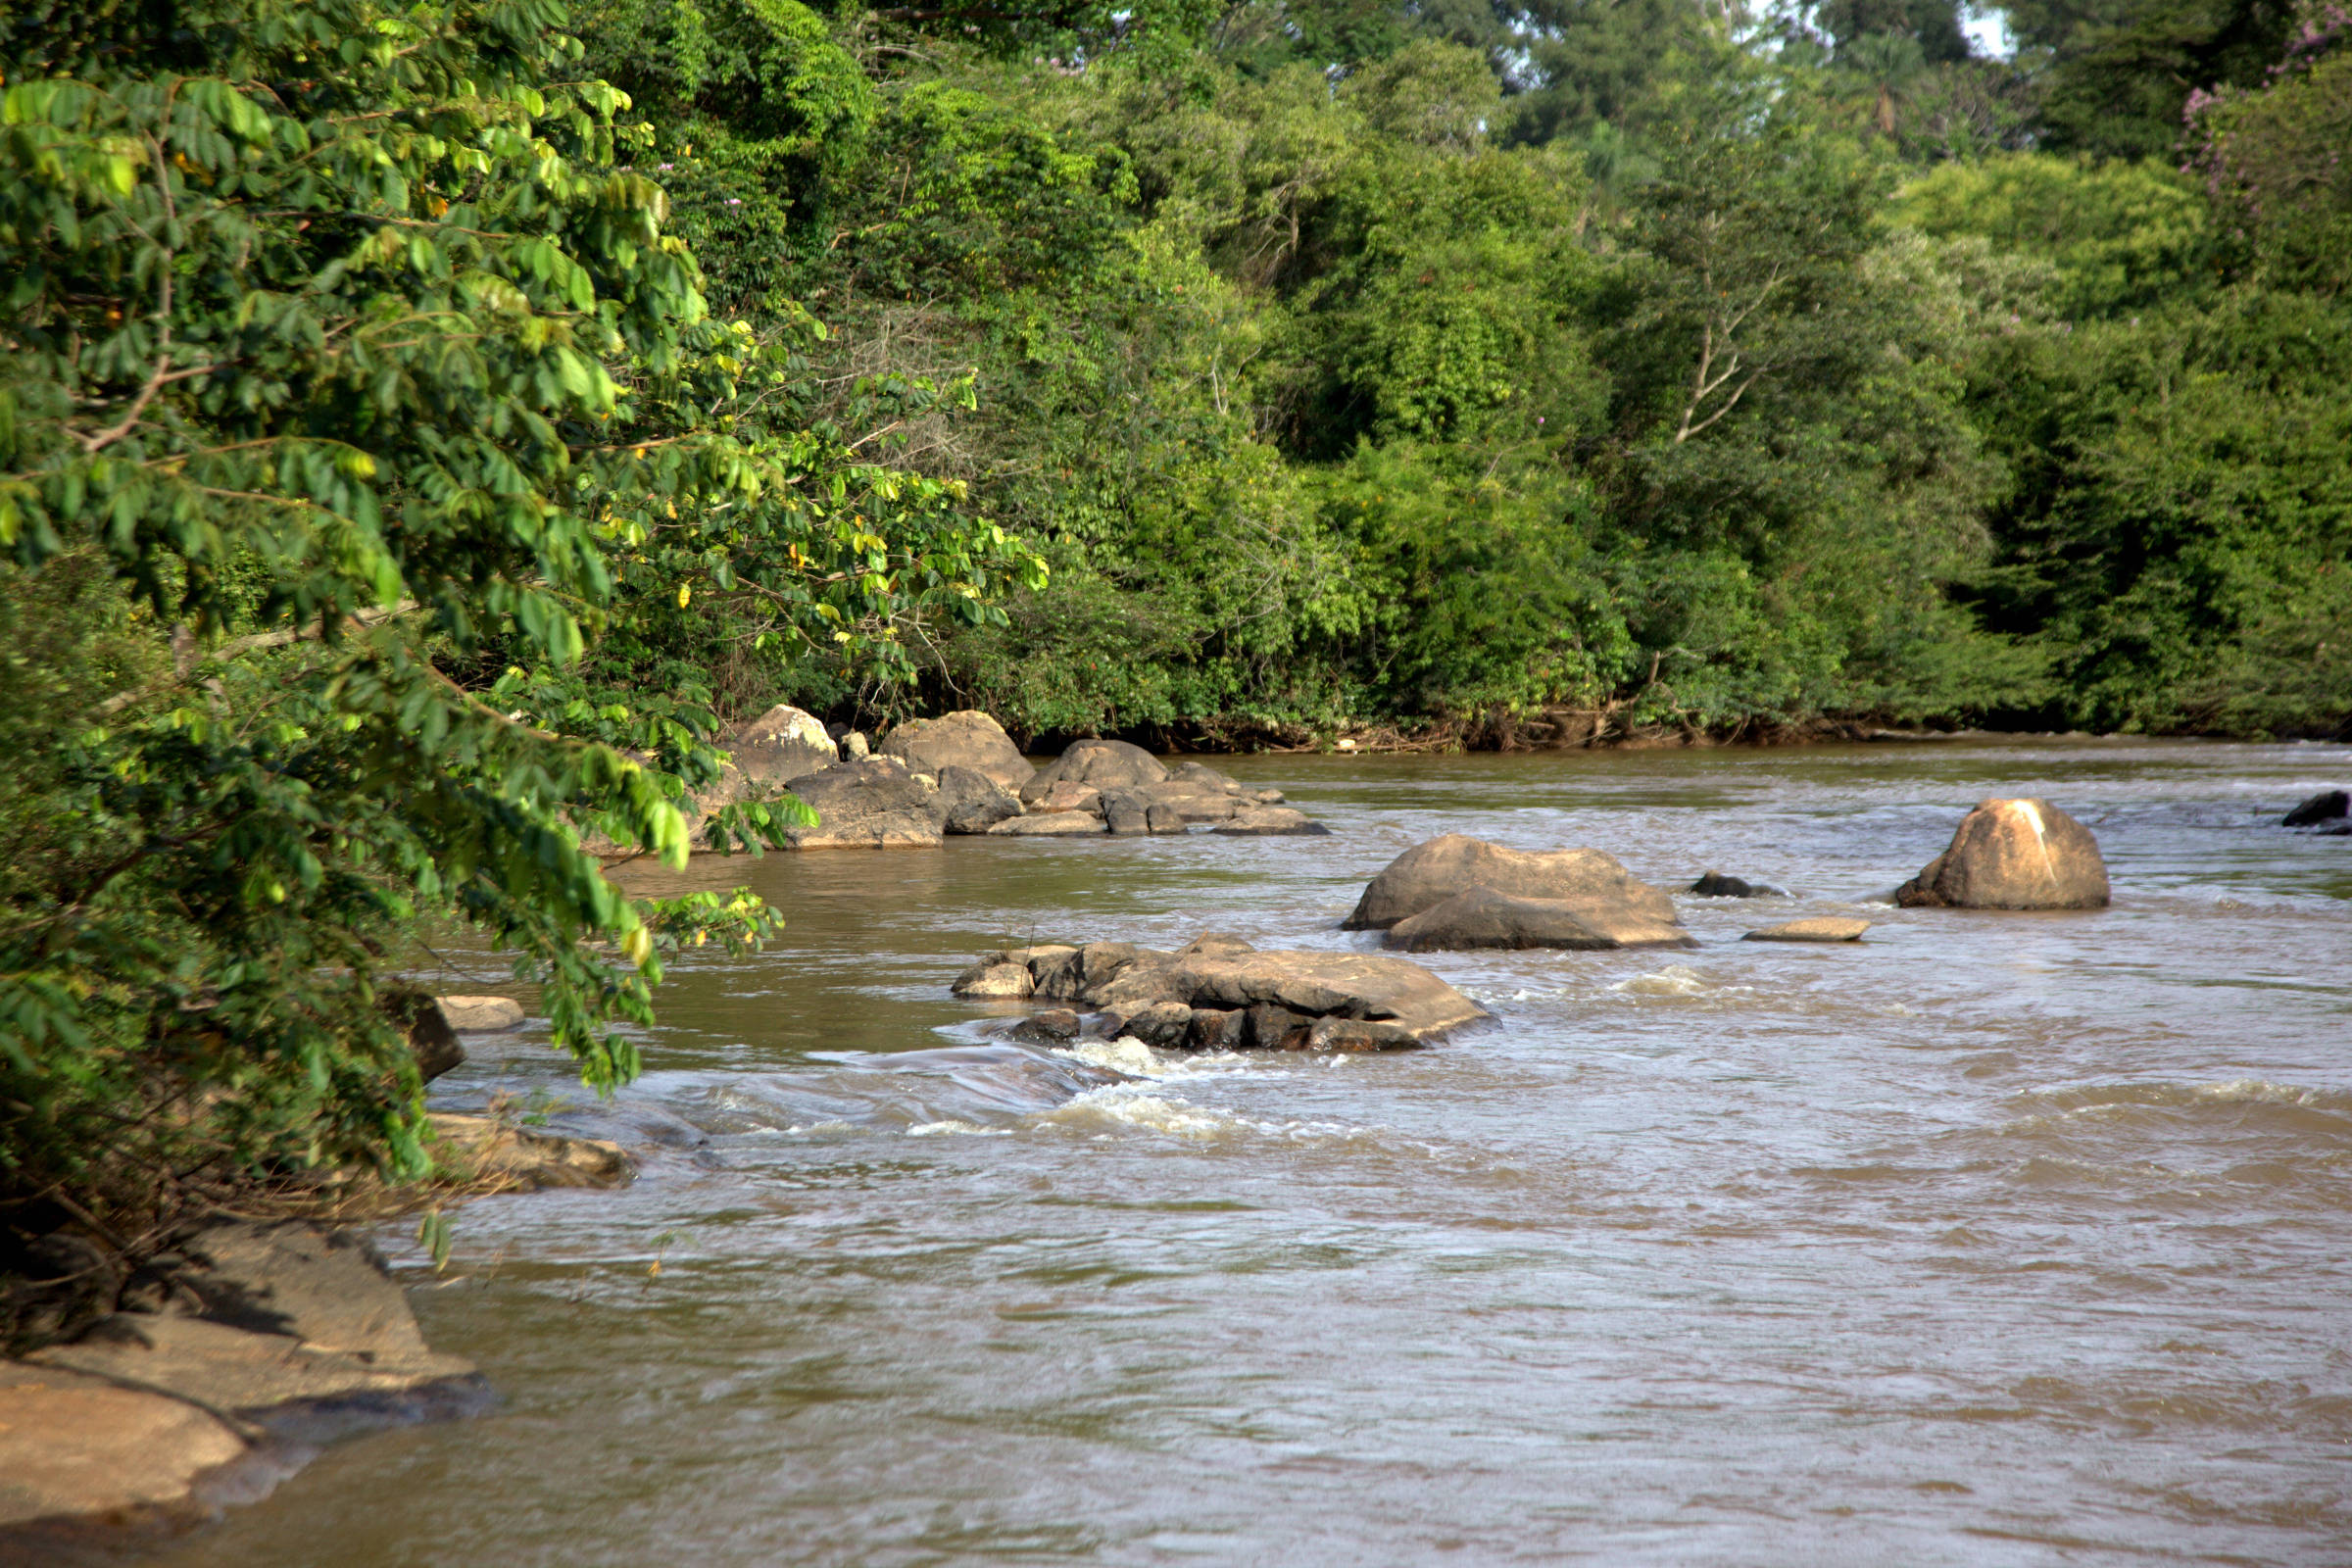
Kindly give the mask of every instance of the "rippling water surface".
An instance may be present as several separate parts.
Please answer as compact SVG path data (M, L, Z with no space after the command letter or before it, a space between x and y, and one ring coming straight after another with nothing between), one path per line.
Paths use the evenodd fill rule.
M2352 844L2270 826L2303 794L2352 780L2344 749L2088 742L1430 759L1241 758L1232 772L1284 790L1338 830L1332 839L951 840L944 850L696 861L688 884L752 882L793 916L775 951L677 965L640 1085L598 1106L527 1034L490 1043L438 1098L552 1095L556 1125L621 1139L647 1155L634 1189L505 1199L466 1209L449 1278L414 1273L427 1334L483 1364L506 1397L487 1418L351 1443L169 1558L183 1565L1159 1563L2344 1563L2352 1547ZM991 1039L946 984L979 950L1035 937L1176 944L1214 928L1268 946L1369 946L1336 927L1365 880L1402 848L1447 830L1532 848L1594 845L1673 887L1712 868L1795 889L1794 903L1681 900L1696 952L1429 956L1497 1018L1434 1050L1373 1057L1184 1057L1100 1045L1068 1056ZM1963 808L1990 794L2043 794L2094 829L2116 881L2111 910L2054 915L1895 910L1874 903L1941 848ZM1877 922L1859 947L1740 944L1754 924L1835 912Z

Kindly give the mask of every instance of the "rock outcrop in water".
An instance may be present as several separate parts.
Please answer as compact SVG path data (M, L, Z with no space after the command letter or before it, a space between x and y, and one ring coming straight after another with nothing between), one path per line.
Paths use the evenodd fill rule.
M741 726L727 744L735 764L747 780L763 784L778 785L839 763L840 752L821 721L796 707L780 705Z
M1461 835L1446 835L1407 850L1371 881L1344 927L1389 930L1389 945L1420 951L1447 948L1525 948L1604 949L1637 946L1696 946L1680 928L1671 896L1635 878L1611 855L1588 849L1526 853Z
M295 1221L272 1223L213 1224L180 1240L153 1310L117 1310L74 1339L0 1365L0 1557L62 1550L84 1541L194 1523L216 1514L223 1502L252 1500L299 1464L309 1446L362 1429L475 1410L487 1403L488 1389L470 1362L427 1348L401 1290L366 1238Z
M2352 816L2352 794L2342 789L2332 789L2313 795L2285 814L2280 825L2291 828L2316 826L2329 832Z
M1032 769L987 713L968 711L903 725L886 742L882 754L824 766L784 781L784 786L818 813L817 826L785 830L794 849L937 847L943 834L1043 837L1177 833L1199 823L1238 836L1319 835L1329 831L1297 810L1279 806L1280 791L1251 791L1206 765L1190 760L1171 769L1140 748L1118 741L1081 740L1044 769ZM693 804L702 814L761 789L739 770L734 770Z
M940 775L948 768L965 768L979 774L1009 791L1020 791L1037 772L999 723L985 711L967 710L952 712L935 719L912 719L893 729L878 748L876 754L901 759L914 771Z
M1372 1051L1418 1046L1488 1014L1423 966L1399 958L1363 954L1254 949L1236 937L1209 934L1173 953L1122 943L1035 946L988 954L954 983L956 996L1015 1000L1025 976L1028 997L1042 1002L1076 1003L1101 1013L1097 1031L1110 1038L1125 1034L1164 1048Z
M1903 906L2032 910L2104 907L2110 903L2109 879L2094 837L2075 819L2040 799L1989 799L1971 810L1959 825L1947 850L1895 892L1895 902Z

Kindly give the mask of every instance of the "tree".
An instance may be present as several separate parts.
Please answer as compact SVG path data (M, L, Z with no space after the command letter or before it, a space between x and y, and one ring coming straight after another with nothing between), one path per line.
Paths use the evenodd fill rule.
M707 692L626 685L698 595L759 606L758 636L809 657L904 668L904 625L943 610L984 620L987 596L1024 562L1001 532L961 512L954 487L865 464L839 430L794 420L807 338L712 318L659 184L631 164L621 94L565 69L579 56L550 0L387 7L372 0L210 0L160 31L139 11L37 11L12 20L0 112L0 250L10 281L0 341L0 532L10 631L50 658L7 662L13 763L0 813L15 836L0 881L0 1223L20 1242L66 1218L123 1250L151 1243L194 1197L356 1161L407 1178L426 1170L416 1071L389 1007L422 920L462 920L510 950L591 1085L626 1081L665 950L685 941L760 941L775 918L756 898L636 902L603 876L581 834L678 862L696 826L726 846L774 837L797 807L752 801L691 825L679 807L724 760Z

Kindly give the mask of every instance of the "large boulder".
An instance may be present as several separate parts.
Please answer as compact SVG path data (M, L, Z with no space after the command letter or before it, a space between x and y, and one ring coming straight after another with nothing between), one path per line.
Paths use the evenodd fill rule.
M1564 900L1524 898L1498 892L1482 883L1391 926L1385 940L1388 946L1412 951L1479 949L1525 949L1610 950L1637 947L1697 947L1696 941L1679 927L1631 909L1624 903L1598 898Z
M999 823L1022 815L1022 806L1011 790L983 772L960 765L948 765L938 770L937 784L945 833L960 835L986 834Z
M938 848L947 812L936 780L914 774L901 759L869 757L789 781L793 793L819 814L817 826L786 828L786 839L795 850L841 848Z
M913 719L893 729L878 749L879 755L901 758L916 770L937 774L950 767L967 768L1007 789L1019 790L1036 772L997 720L983 710L956 710L935 719Z
M383 1011L404 1034L414 1055L422 1081L429 1082L465 1063L467 1057L451 1020L436 998L413 988L403 987L390 990L382 999Z
M1058 759L1040 769L1018 790L1025 805L1041 801L1054 786L1064 781L1102 790L1165 782L1168 770L1149 753L1129 743L1114 740L1087 739L1073 742Z
M2093 835L2071 816L2036 798L1987 800L1969 812L1959 825L1947 850L1895 892L1895 902L1903 906L2015 909L2101 908L2110 903L2109 879Z
M2315 794L2287 812L2281 820L2281 826L2292 827L2315 826L2343 819L2352 814L2352 795L2341 789L2332 789Z
M1499 894L1534 900L1567 900L1671 926L1678 921L1670 895L1634 878L1614 857L1589 848L1535 853L1519 851L1451 833L1418 845L1398 857L1370 883L1344 926L1348 929L1385 929L1474 887L1484 886Z
M789 705L779 705L738 728L729 745L735 764L749 781L761 784L780 784L835 765L840 760L838 748L822 722L809 713Z
M453 1030L464 1033L491 1033L511 1031L522 1027L527 1015L520 1003L503 996L465 996L445 995L435 999L442 1014Z

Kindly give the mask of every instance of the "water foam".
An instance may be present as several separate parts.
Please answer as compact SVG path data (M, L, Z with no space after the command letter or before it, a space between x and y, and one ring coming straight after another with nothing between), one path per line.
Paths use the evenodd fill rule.
M1612 992L1648 997L1692 998L1706 996L1733 996L1750 994L1754 988L1746 986L1723 985L1709 981L1697 970L1686 964L1671 964L1660 970L1630 977L1609 987Z

